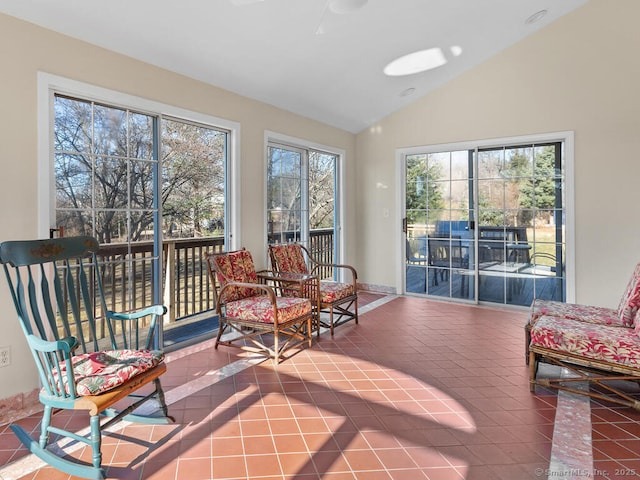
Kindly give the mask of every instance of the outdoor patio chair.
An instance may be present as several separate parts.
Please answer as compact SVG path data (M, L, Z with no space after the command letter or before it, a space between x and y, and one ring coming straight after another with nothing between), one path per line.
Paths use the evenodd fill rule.
M269 245L269 250L272 268L279 273L286 273L314 275L320 279L318 292L319 298L311 298L312 302L319 304L319 311L315 319L315 326L318 331L321 326L329 329L333 337L335 327L353 319L357 325L358 319L357 272L353 267L349 265L321 262L313 258L308 249L297 243L290 243L286 244ZM326 279L327 275L333 275L336 270L341 270L347 272L348 279L345 283ZM328 313L328 323L321 320L320 312ZM289 289L289 294L293 293Z
M433 271L432 285L438 286L438 272L442 281L449 279L451 269L464 269L468 268L468 256L465 248L462 247L461 237L437 236L432 235L428 237L428 265Z
M171 423L159 378L166 370L163 351L153 349L157 320L166 311L162 305L152 306L133 313L117 313L107 309L102 288L101 269L96 256L100 245L93 237L83 236L48 240L8 241L0 244L0 261L3 265L17 314L38 371L41 384L39 399L44 407L39 440L35 440L19 425L10 425L13 431L29 451L51 466L71 475L97 479L104 478L101 451L101 437L103 430L119 420L159 424ZM89 437L52 425L52 412L58 409L79 410L88 412ZM92 447L91 464L76 461L61 448L78 441ZM102 317L97 319L94 296L99 296L102 303ZM53 432L54 436L69 437L69 442L62 439L50 446L50 436ZM134 393L149 384L154 387L141 394ZM155 401L145 406L145 413L136 410L144 403L151 400ZM101 424L103 416L113 417ZM122 410L112 408L118 402Z
M205 252L205 259L216 297L216 307L219 318L219 328L215 346L224 345L267 355L278 364L283 353L306 342L308 346L312 346L312 308L309 299L277 296L276 291L272 286L259 283L251 253L244 249L225 253L210 254ZM274 342L272 346L266 343L272 337Z

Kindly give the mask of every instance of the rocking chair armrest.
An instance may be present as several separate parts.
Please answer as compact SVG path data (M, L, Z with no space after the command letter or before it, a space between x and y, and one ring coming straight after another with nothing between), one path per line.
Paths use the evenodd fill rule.
M108 318L115 320L136 320L148 316L152 315L156 315L156 316L165 314L167 312L167 308L163 305L154 305L137 311L126 313L117 312L111 311L107 311Z
M59 340L50 341L41 339L33 335L28 335L27 339L30 346L37 351L44 352L52 352L61 351L65 353L71 353L78 347L78 342L76 338L72 336L63 338Z

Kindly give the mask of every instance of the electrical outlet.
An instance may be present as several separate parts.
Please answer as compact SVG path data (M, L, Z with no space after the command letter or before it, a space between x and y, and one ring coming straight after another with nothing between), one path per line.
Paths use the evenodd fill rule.
M10 347L0 347L0 368L3 367L9 366L11 362L10 353Z

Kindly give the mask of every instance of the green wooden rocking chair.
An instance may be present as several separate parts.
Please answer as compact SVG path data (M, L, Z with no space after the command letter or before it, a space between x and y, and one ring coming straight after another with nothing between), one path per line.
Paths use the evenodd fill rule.
M152 350L157 319L167 310L161 305L152 306L133 313L116 313L106 308L99 265L97 259L99 244L93 237L83 236L48 240L8 241L0 244L0 261L3 265L18 317L35 361L42 386L38 399L44 406L40 438L36 441L19 425L10 425L13 431L29 451L51 466L67 473L86 478L102 479L105 474L101 464L101 436L104 429L120 420L157 424L171 422L159 378L166 370L162 351ZM90 430L88 437L52 425L52 414L56 408L88 411ZM50 433L88 444L92 449L92 465L77 461L49 445ZM98 320L94 308L94 296L100 297L103 316ZM135 411L148 400L155 400L158 404L144 410L152 413ZM133 393L150 383L155 387L140 394ZM118 401L122 410L113 408ZM102 424L102 417L112 417Z

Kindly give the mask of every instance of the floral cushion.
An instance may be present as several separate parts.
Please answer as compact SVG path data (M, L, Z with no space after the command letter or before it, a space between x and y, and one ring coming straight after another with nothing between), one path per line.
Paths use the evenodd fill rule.
M274 323L274 309L268 297L263 295L239 300L226 303L226 316L242 320L267 323ZM279 323L283 323L310 313L311 311L311 304L308 299L289 297L276 297L276 304L278 312L278 319Z
M547 300L535 299L531 306L529 321L532 326L542 316L550 316L578 320L589 323L619 326L624 326L621 322L617 311L609 308L578 304L573 304Z
M214 256L212 260L215 266L217 279L222 288L229 282L258 283L257 275L252 257L249 251L245 250L239 250L234 252ZM264 292L257 288L239 287L233 286L226 289L224 293L224 301L229 302L261 294Z
M640 306L640 263L638 263L623 295L621 298L618 308L618 313L621 323L627 326L634 326L634 320Z
M320 299L322 303L333 303L354 294L353 285L344 283L325 281L320 281Z
M77 355L72 358L73 372L76 383L76 391L78 395L98 395L121 385L137 375L161 363L165 354L161 351L137 350L108 350ZM53 375L57 382L59 372L62 373L66 393L70 394L67 378L67 368L65 362L61 362L58 369L54 369Z
M308 268L305 261L302 249L299 244L292 243L287 244L271 245L271 254L275 269L280 272L295 273L308 274Z
M614 326L600 325L576 320L553 317L541 316L531 330L531 346L537 346L564 353L573 354L585 358L609 362L631 367L640 367L640 339L632 328L622 328Z

